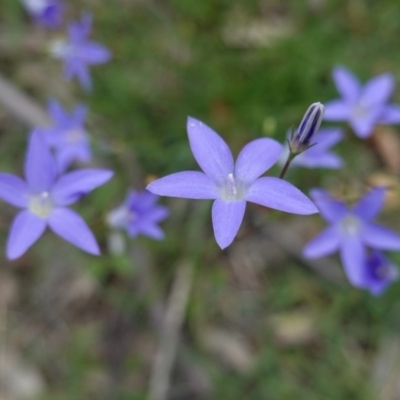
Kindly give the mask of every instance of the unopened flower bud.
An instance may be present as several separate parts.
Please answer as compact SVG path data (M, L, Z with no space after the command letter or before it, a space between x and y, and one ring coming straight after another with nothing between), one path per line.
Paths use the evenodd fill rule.
M311 140L318 131L324 116L324 110L325 108L323 104L318 102L312 104L308 109L305 114L297 130L293 133L289 143L291 152L293 154L298 154L302 152L308 148L312 145Z

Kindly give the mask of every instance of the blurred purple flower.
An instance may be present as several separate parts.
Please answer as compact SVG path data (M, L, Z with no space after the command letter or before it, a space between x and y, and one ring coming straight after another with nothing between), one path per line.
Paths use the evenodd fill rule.
M376 76L362 86L358 80L350 71L343 67L336 67L333 71L333 78L337 88L342 97L341 99L331 101L325 104L325 120L332 121L348 121L357 136L361 138L366 138L371 135L376 124L395 124L400 123L400 106L395 104L387 104L389 98L393 92L395 83L392 75L387 73Z
M86 12L82 16L80 21L69 24L68 33L68 39L60 39L53 42L50 49L51 52L54 57L64 60L64 77L69 80L76 76L84 90L90 90L92 85L90 75L88 69L88 65L102 64L110 60L111 54L109 50L104 46L97 42L88 40L89 35L92 27L92 16Z
M160 240L164 238L164 233L157 224L167 218L169 214L167 207L157 205L156 203L159 197L146 190L139 192L134 190L130 190L127 195L125 201L118 207L110 212L107 217L107 221L110 226L114 228L124 229L130 237L136 237L141 234L156 240Z
M341 259L347 276L352 285L359 287L365 287L366 246L374 249L385 250L400 250L400 235L372 221L383 207L385 188L375 188L369 192L355 204L353 208L348 208L344 203L331 197L325 190L316 189L312 190L311 195L323 218L331 224L305 246L302 254L307 258L319 258L330 254L336 251L340 251Z
M376 296L382 294L393 281L397 280L399 275L398 270L395 265L388 260L383 254L382 252L373 249L367 257L366 264L364 271L363 282L362 280L361 287L370 291L370 293Z
M62 20L64 9L64 4L59 0L21 0L26 9L38 24L40 24L50 28L58 28L62 24Z
M91 153L89 137L84 127L87 110L86 106L80 105L76 106L74 110L71 114L67 113L56 100L51 100L48 105L48 109L52 122L52 126L35 129L40 132L49 146L54 149L57 163L60 172L64 171L75 161L86 163L90 161L92 156Z
M325 128L327 129L322 129L316 134L311 142L311 146L295 157L291 163L291 166L299 166L307 168L324 168L337 169L342 167L344 161L338 155L330 151L330 148L342 140L343 136L342 130L338 128ZM283 165L287 159L290 153L287 141L283 148L283 150L279 162Z
M318 212L314 204L299 190L289 183L281 179L273 177L259 177L267 170L278 161L282 148L280 144L274 140L266 138L255 140L247 144L240 153L235 164L230 149L222 138L210 128L198 120L189 117L187 123L189 142L192 152L198 164L204 172L192 171L187 171L175 173L154 181L147 186L148 190L159 195L196 199L213 199L212 218L215 237L219 246L223 249L231 244L239 229L243 218L247 200L267 207L295 214L312 214Z
M43 233L47 225L55 233L67 241L87 252L95 255L99 255L99 247L92 233L84 221L78 214L66 207L74 203L89 192L108 181L114 173L107 170L93 169L79 170L58 176L55 161L49 149L38 132L33 132L30 137L25 164L25 181L18 177L7 173L0 173L0 198L13 205L22 209L15 218L12 224L7 243L7 259L15 259L22 255Z

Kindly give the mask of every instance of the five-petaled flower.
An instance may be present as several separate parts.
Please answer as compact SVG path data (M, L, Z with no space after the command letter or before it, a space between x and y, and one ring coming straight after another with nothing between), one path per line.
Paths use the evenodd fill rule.
M295 214L312 214L318 212L313 202L294 186L284 180L273 177L259 177L278 161L283 146L274 140L267 138L258 139L247 144L240 153L235 164L231 151L223 139L215 132L200 121L193 118L188 118L187 127L189 141L192 152L199 166L205 172L193 171L187 171L175 173L151 182L146 189L158 195L196 199L215 199L212 209L212 219L215 237L218 244L222 249L230 245L234 239L242 222L247 201L256 203L271 208Z
M56 28L60 26L62 22L63 13L64 9L64 4L59 0L22 0L23 4L28 12L34 19L38 24L43 25L49 28Z
M153 239L159 240L164 238L164 233L158 224L169 216L169 212L167 207L158 205L156 203L159 197L152 193L146 190L138 192L134 190L130 190L127 195L125 200L121 205L110 212L107 217L108 224L113 228L122 229L126 231L130 237L136 237L139 235L147 236Z
M7 243L6 255L10 259L15 259L22 255L43 233L47 225L55 233L72 244L92 254L99 255L99 247L92 233L82 218L76 213L66 207L74 203L86 194L108 181L114 173L108 170L94 169L78 170L59 176L57 172L57 167L53 156L39 133L33 132L30 137L25 164L25 181L18 177L7 173L0 173L0 198L22 210L17 215L12 224Z
M337 169L342 167L343 161L341 157L331 151L329 149L342 140L343 136L343 131L339 128L326 128L320 130L314 137L311 143L311 147L310 147L299 154L291 161L291 166L299 166L307 168L322 168ZM283 149L280 159L280 164L284 164L288 157L289 157L290 151L287 141L283 148Z
M50 115L52 124L48 127L42 128L36 128L43 136L48 145L55 150L56 161L60 171L64 171L75 161L86 163L91 160L91 153L89 137L84 127L87 110L86 106L80 105L76 106L73 112L70 114L65 111L57 101L51 100L48 105L48 111Z
M64 77L69 80L76 76L84 90L91 90L91 80L87 65L101 64L110 60L111 54L109 50L104 46L97 42L88 40L92 25L92 18L90 14L84 13L79 22L70 23L68 29L68 39L58 39L53 42L50 47L50 52L55 57L64 60Z
M372 221L383 207L385 188L376 188L370 191L351 208L347 207L344 203L331 197L327 192L319 189L312 190L311 195L322 216L330 225L304 247L303 253L306 258L317 258L325 256L339 250L345 272L351 284L357 287L365 287L365 271L367 260L367 247L380 250L400 250L400 235Z
M400 106L395 104L386 104L394 89L394 78L390 73L381 74L373 78L362 87L359 81L350 71L343 67L336 67L333 71L333 78L337 88L342 97L341 99L331 101L325 104L325 120L332 121L348 121L357 136L361 138L366 138L371 135L376 124L395 124L400 123Z

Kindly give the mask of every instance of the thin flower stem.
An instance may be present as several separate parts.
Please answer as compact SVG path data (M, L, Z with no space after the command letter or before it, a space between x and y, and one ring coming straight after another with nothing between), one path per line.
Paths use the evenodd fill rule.
M290 153L286 162L279 176L280 179L283 179L292 161L295 157L295 155Z

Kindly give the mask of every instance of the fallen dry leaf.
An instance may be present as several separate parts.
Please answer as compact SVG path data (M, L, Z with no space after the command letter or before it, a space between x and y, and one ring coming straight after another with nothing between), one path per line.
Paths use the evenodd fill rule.
M314 318L308 311L302 310L289 312L274 315L269 318L269 322L271 326L277 341L284 346L295 346L309 343L315 340L317 336L317 330Z
M370 142L373 146L384 164L391 173L400 174L400 139L399 135L393 128L385 126L386 127L378 126L371 137Z
M398 209L400 206L400 195L399 191L400 185L400 180L395 176L385 172L376 172L367 177L367 183L371 188L376 187L382 186L387 188L385 200L384 209L389 210Z
M220 359L222 363L233 369L241 373L245 373L252 369L255 363L255 355L250 346L243 336L237 333L216 328L212 328L204 330L202 337L203 344L209 351Z

